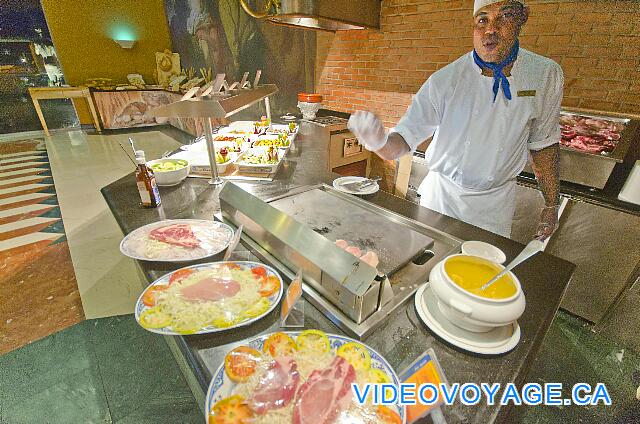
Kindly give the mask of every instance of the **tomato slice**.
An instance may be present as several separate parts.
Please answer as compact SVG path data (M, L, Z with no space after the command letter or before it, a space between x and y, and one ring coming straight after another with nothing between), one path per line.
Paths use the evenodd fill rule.
M169 279L169 284L171 284L182 281L183 280L195 272L193 269L185 268L187 269L181 269L176 271L172 273Z
M330 348L330 342L327 336L323 331L319 330L305 330L300 333L296 340L298 346L298 350L302 351L324 353L329 352Z
M139 318L140 325L145 328L150 329L155 329L162 328L166 327L170 325L172 321L172 316L162 311L158 306L154 308L148 309L142 312Z
M142 302L147 306L151 307L156 306L157 298L157 294L160 292L168 289L168 286L164 285L153 285L148 287L144 293L142 297Z
M252 268L251 272L257 277L266 277L267 275L267 271L264 267L258 266L259 267Z
M278 332L273 334L266 339L263 346L263 352L268 353L275 358L285 356L292 356L297 349L297 346L294 340L287 334Z
M356 342L349 342L337 348L337 355L342 357L348 361L355 369L357 371L367 371L371 366L371 357L366 347Z
M387 424L402 424L402 420L399 414L388 407L382 405L378 405L376 411L376 418L378 419L378 423Z
M261 281L260 284L259 294L263 297L268 297L274 294L279 291L280 287L280 280L277 276L271 275Z
M255 349L245 346L240 346L229 352L225 357L225 370L228 377L235 382L243 382L249 379L249 377L255 373L257 365L261 357L261 353Z
M214 405L209 415L208 424L243 424L251 422L253 417L253 413L246 403L244 397L240 395L235 395L221 400Z

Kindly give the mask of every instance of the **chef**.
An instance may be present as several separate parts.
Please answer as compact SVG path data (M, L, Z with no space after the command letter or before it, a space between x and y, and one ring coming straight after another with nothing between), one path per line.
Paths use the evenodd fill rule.
M433 138L426 152L429 173L420 186L421 205L509 238L515 208L516 176L523 170L530 154L535 175L545 202L534 237L540 239L548 238L557 227L559 200L559 144L560 136L559 115L563 89L563 73L558 63L519 47L518 36L528 17L529 11L523 0L474 0L473 31L474 50L431 75L415 96L411 105L396 127L387 132L380 120L371 112L359 111L351 116L348 126L364 146L384 159L393 160L413 151L429 137Z

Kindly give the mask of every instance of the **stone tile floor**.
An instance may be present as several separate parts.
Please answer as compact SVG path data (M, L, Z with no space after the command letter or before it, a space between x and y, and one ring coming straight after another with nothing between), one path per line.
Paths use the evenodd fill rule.
M197 405L164 340L160 337L142 330L136 323L132 315L88 320L4 355L0 359L0 423L13 424L49 423L202 423L203 418Z

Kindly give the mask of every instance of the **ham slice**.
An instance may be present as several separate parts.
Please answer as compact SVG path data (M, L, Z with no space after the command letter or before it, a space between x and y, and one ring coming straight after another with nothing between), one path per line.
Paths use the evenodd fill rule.
M313 371L307 380L298 390L294 407L293 424L328 424L333 423L343 410L348 409L352 399L352 385L356 377L355 369L343 357L336 357L328 368Z
M249 407L256 413L262 415L271 410L281 408L287 406L292 400L296 392L300 377L295 360L285 357L268 362L266 372L262 375L257 386L248 402Z
M350 246L345 249L346 251L347 252L353 255L353 256L360 257L362 253L360 249L356 246Z
M167 226L152 230L149 234L149 238L173 245L190 248L198 247L200 243L193 232L190 225L186 224L174 224Z
M191 302L208 301L217 301L234 296L240 289L240 285L237 281L230 279L213 278L206 278L192 285L187 286L181 289L182 297L186 300Z
M360 260L366 263L372 267L377 268L379 261L378 255L374 252L372 251L368 251L367 253L360 257Z
M346 249L349 245L347 241L340 239L339 239L335 241L336 246L337 246L342 249Z

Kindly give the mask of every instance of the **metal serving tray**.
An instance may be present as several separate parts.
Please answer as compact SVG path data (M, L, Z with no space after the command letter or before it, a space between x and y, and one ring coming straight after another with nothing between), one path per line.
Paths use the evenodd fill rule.
M302 187L283 196L265 202L228 182L219 194L224 221L236 225L244 224L245 241L264 259L287 275L293 275L300 268L303 272L305 297L328 316L334 323L353 336L362 339L383 323L386 317L414 294L418 287L426 281L433 266L449 254L459 251L461 241L449 235L353 196L339 192L326 185ZM335 212L329 214L305 209L314 205L313 196L317 196L321 202L330 202L335 211L351 211L343 223L354 222L360 217L368 223L366 228L356 226L346 230L353 241L370 239L376 235L379 228L406 236L409 240L403 240L402 236L374 242L373 247L381 249L388 278L381 278L376 270L352 255L335 246L333 238L343 234L339 229L343 224L333 223L330 228L326 221L342 218ZM295 217L284 211L297 204L297 200L302 200L303 208ZM412 247L403 253L394 247L394 243ZM322 226L309 225L315 221Z
M611 116L604 114L589 113L576 109L562 110L561 114L578 115L591 118L602 119L625 124L625 128L621 134L621 138L612 152L608 154L595 154L581 151L560 145L560 180L600 189L604 188L616 164L623 161L640 128L640 123L631 119ZM533 168L529 162L523 171L533 175Z

